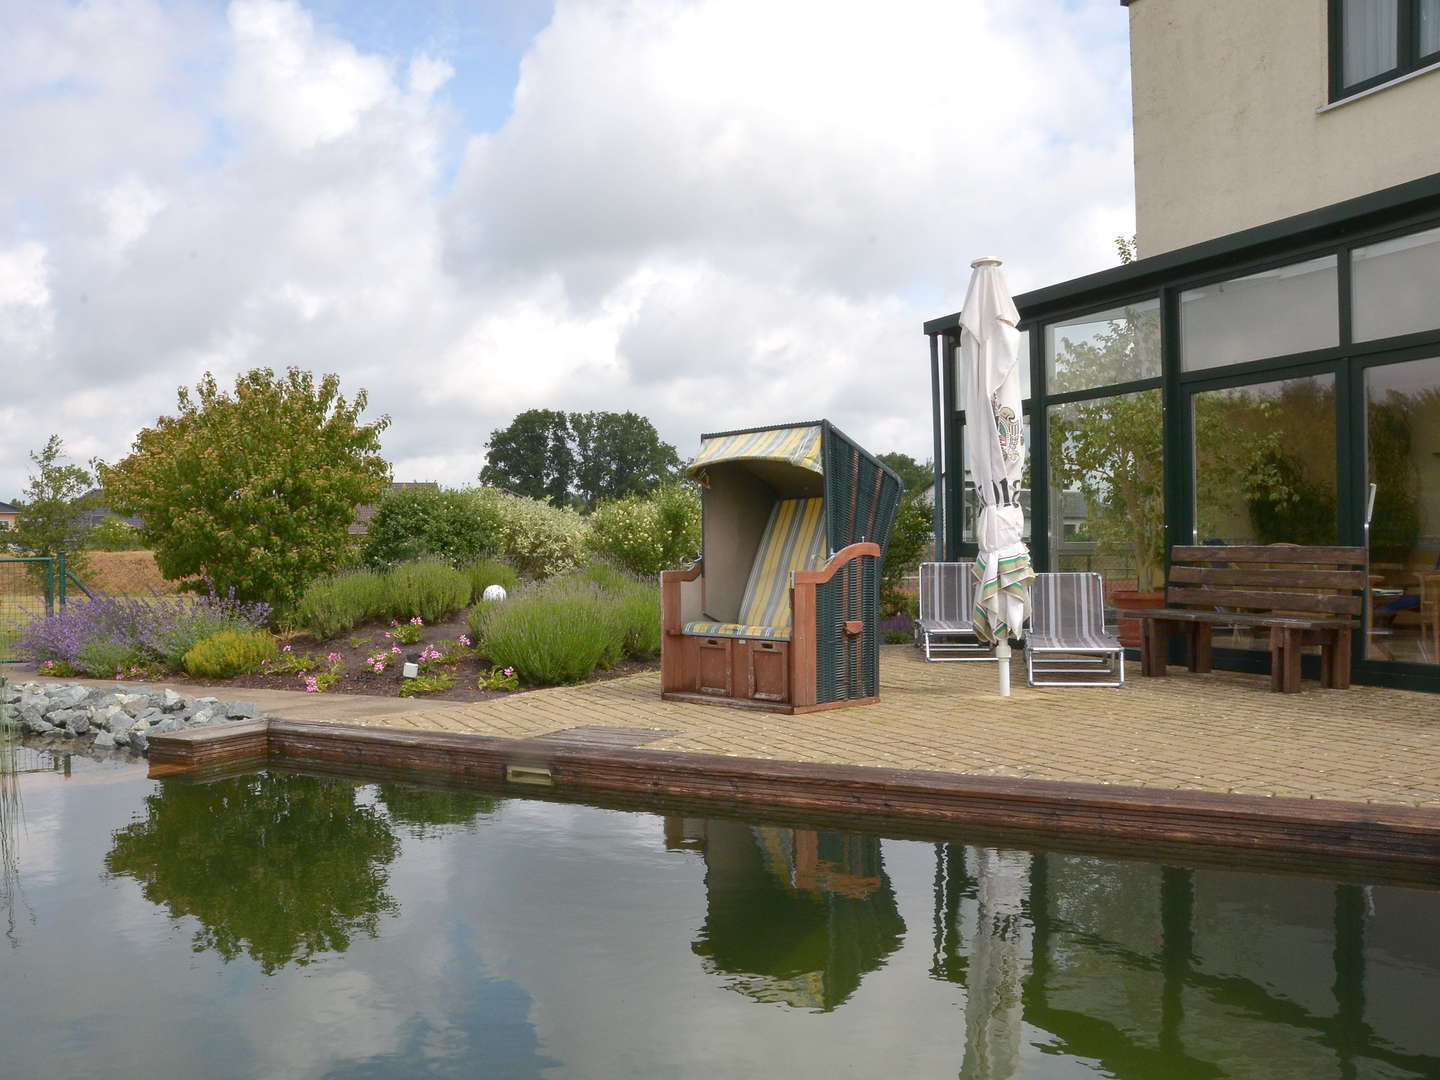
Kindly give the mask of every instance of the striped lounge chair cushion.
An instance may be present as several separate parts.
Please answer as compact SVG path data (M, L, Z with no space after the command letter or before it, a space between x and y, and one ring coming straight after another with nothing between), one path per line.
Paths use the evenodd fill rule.
M779 500L773 509L759 545L735 623L693 622L686 624L685 632L704 635L782 639L790 639L792 615L789 594L791 573L796 570L815 569L826 557L824 499L818 498Z
M1077 630L1063 637L1046 634L1031 633L1028 638L1028 647L1034 650L1073 651L1114 651L1122 647L1117 639L1108 634L1082 630Z

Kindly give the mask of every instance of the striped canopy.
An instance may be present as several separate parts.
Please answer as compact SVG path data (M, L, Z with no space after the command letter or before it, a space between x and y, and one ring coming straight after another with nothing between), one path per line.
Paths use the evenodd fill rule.
M707 466L722 462L763 460L785 463L823 475L822 454L822 426L817 424L804 426L715 435L704 439L698 454L688 467L688 474L694 479Z

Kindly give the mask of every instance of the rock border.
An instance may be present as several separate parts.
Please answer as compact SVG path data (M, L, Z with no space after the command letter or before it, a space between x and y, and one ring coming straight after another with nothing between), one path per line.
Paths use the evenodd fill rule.
M148 757L149 737L231 722L264 718L260 707L244 701L223 702L213 697L188 698L170 689L157 690L107 689L76 684L24 682L0 685L0 705L9 709L12 721L23 734L74 740L95 750L125 749Z

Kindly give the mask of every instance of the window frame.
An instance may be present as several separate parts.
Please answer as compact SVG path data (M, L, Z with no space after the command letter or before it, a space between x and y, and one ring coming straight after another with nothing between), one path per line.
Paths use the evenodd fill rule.
M1440 48L1424 55L1420 53L1419 0L1397 0L1397 62L1395 66L1368 78L1348 85L1344 83L1344 45L1343 20L1345 0L1328 0L1329 63L1329 102L1334 103L1398 80L1408 75L1440 64Z

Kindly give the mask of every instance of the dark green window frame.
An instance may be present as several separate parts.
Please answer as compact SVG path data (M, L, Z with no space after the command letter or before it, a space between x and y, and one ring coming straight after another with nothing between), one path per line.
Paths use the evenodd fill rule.
M1393 81L1406 75L1440 63L1440 48L1426 53L1421 53L1420 16L1421 0L1397 0L1396 51L1397 63L1392 68L1347 85L1344 80L1344 0L1329 0L1329 49L1330 101L1335 102Z

